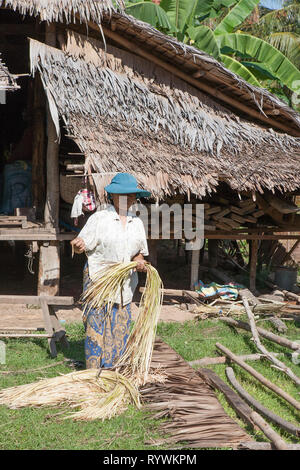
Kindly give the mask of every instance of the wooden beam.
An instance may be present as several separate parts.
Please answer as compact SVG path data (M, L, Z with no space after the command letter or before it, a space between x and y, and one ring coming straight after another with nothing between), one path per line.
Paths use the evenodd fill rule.
M41 305L41 299L39 296L7 295L0 295L0 304L24 304ZM69 306L74 304L74 298L65 296L43 296L43 300L44 300L50 305L67 305ZM11 328L14 329L16 328Z
M159 58L122 36L103 25L102 24L102 29L105 35L130 51L158 65L164 69L199 89L239 110L255 119L257 119L276 129L279 129L291 135L300 136L300 130L292 129L291 127L276 120L265 116L263 114L247 105L217 90L213 87L183 72L175 66L172 65ZM100 33L99 28L97 25L90 21L87 23L91 29L96 30L98 34Z

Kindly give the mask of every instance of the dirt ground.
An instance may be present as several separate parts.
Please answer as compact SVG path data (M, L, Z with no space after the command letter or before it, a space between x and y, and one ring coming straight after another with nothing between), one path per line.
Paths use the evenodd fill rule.
M7 243L0 243L0 295L36 295L38 263L35 258L32 269L34 274L30 273L28 269L28 260L25 256L28 248L24 243L18 242L15 247ZM61 272L60 295L74 297L74 307L56 308L56 313L60 321L68 323L81 320L82 313L80 307L79 298L82 291L82 272L85 261L84 255L76 256L72 259L69 248L66 242L61 258ZM166 288L189 289L189 268L184 256L179 256L171 241L169 243L161 244L159 252L158 269ZM8 304L0 304L0 328L22 327L34 328L43 327L42 310L36 306L32 305ZM170 322L168 321L182 322L196 318L193 313L179 308L180 300L165 298L160 317L160 321ZM132 305L132 315L134 320L137 314L140 295L137 288ZM144 275L140 274L139 286L143 286L145 281Z

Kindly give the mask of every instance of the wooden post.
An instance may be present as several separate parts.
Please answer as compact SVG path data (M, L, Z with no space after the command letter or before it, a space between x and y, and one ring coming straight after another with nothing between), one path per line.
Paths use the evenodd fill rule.
M251 240L250 243L250 248L251 246L250 253L250 276L249 287L250 291L255 291L256 287L256 278L257 260L258 244L258 240Z
M58 156L59 152L59 147L58 138L48 105L47 106L47 136L48 140L47 147L47 187L45 211L45 223L47 228L58 228L59 206L59 160ZM55 24L46 25L46 44L56 47L56 29Z
M45 169L45 157L44 153L45 149L45 136L44 121L45 105L44 94L42 84L39 76L37 75L34 80L34 94L33 117L33 125L34 129L33 140L32 169L32 182L33 204L36 208L36 213L37 219L42 219L45 201L45 179L44 175Z
M198 282L199 264L200 253L200 249L194 249L190 251L192 252L191 259L191 270L190 289L195 291L194 284Z
M46 199L44 215L45 225L47 229L58 229L59 223L59 155L59 147L58 138L53 120L47 102L47 180ZM60 266L59 245L59 241L54 241L49 244L45 244L40 247L39 271L38 286L38 295L59 295ZM50 24L46 26L46 44L56 47L56 28L55 24Z
M40 247L39 267L38 280L38 295L45 295L52 296L59 295L60 266L59 242L54 241L42 244Z

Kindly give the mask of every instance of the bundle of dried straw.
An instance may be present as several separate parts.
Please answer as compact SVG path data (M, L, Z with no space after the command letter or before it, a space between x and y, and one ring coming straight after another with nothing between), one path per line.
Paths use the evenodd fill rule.
M125 411L131 402L139 408L141 407L140 397L138 388L147 382L164 381L164 374L156 369L155 373L150 373L150 365L158 320L161 308L163 287L162 282L156 269L148 263L146 285L140 302L138 317L129 336L125 352L119 359L112 369L103 369L100 374L98 370L92 369L71 373L53 378L41 380L35 383L0 390L0 403L14 409L29 406L35 407L42 406L55 406L66 405L72 408L80 408L76 411L64 417L80 420L108 419ZM130 263L110 263L101 270L83 296L86 309L107 307L106 315L110 315L115 296L118 291L137 264L135 261Z

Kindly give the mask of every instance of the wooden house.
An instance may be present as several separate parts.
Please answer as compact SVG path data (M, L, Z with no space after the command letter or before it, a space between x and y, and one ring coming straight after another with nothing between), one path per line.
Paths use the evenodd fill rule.
M19 94L20 100L10 98L0 107L2 123L18 119L25 107L30 114L32 129L32 197L37 216L29 225L0 228L0 239L29 240L39 252L39 293L57 294L59 286L59 243L76 235L60 223L59 212L63 202L71 203L80 185L80 174L87 173L100 201L104 201L104 187L117 172L129 172L135 175L139 183L152 192L154 202L205 203L205 238L212 240L252 240L251 280L254 287L257 245L258 240L299 239L300 219L293 201L300 189L300 115L265 89L252 86L231 72L209 55L160 32L123 12L121 2L117 10L109 0L0 0L0 55L12 75L10 84L17 80L19 90L9 93L9 97ZM194 250L192 258L192 283L197 279L199 251ZM6 68L4 81L10 77ZM214 242L209 242L213 253Z

